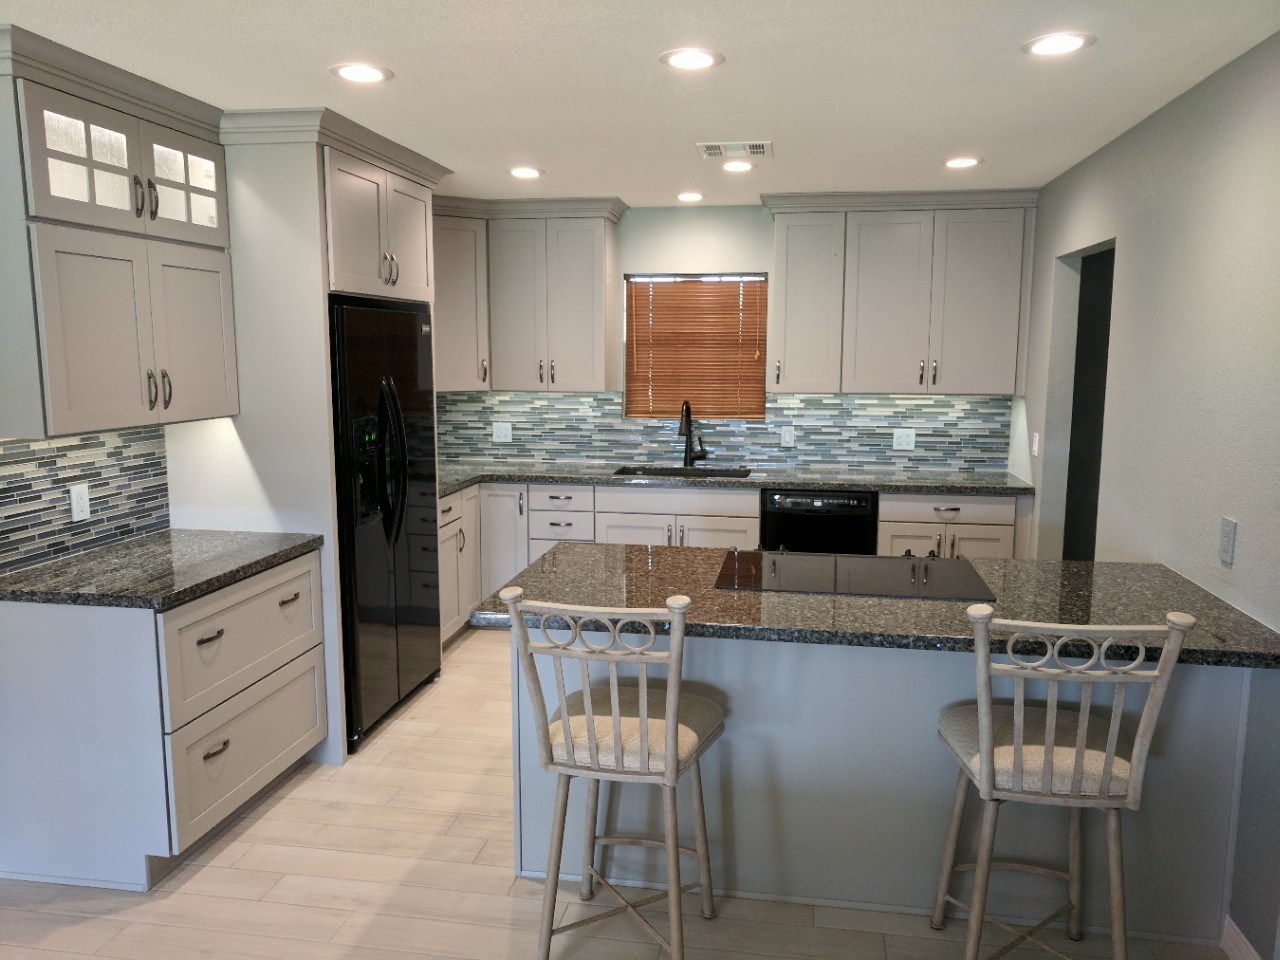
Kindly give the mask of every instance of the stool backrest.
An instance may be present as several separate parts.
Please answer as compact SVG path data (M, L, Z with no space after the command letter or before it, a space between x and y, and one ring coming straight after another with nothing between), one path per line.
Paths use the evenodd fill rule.
M1110 625L1071 625L995 619L992 607L977 603L966 611L974 624L977 667L979 740L979 794L988 799L995 790L995 766L992 680L998 677L1013 679L1012 791L1058 801L1069 798L1081 801L1092 799L1112 804L1119 800L1132 809L1138 807L1147 757L1168 684L1187 632L1197 623L1193 616L1169 612L1165 625L1114 626ZM1139 688L1147 695L1128 757L1127 789L1118 795L1114 792L1113 773L1120 740L1126 689ZM1046 681L1048 697L1034 706L1045 710L1043 741L1026 742L1027 681ZM1106 723L1105 751L1099 779L1085 783L1086 757L1090 723ZM1071 777L1068 793L1053 790L1055 771L1061 776L1059 720L1076 725L1069 752ZM1024 781L1026 747L1035 747L1043 756L1037 790L1028 791ZM1112 689L1112 701L1101 717L1093 715L1095 687ZM1146 664L1146 639L1163 638L1161 653L1154 665ZM1008 662L993 661L993 631L1008 635L1001 654ZM1136 657L1117 663L1111 659L1119 646L1137 647ZM1060 708L1063 690L1078 694L1078 702ZM1026 650L1043 643L1043 649Z
M665 680L665 733L663 769L674 783L677 760L679 694L686 612L692 603L687 596L669 596L666 609L588 607L523 600L523 589L509 586L498 594L510 611L512 635L530 697L542 768L607 773L617 779L663 779L662 775L650 773L649 738L644 735L649 719L649 685L655 679ZM635 667L638 690L640 771L623 772L623 739L619 667ZM606 665L614 763L606 767L601 761L589 670L591 663ZM550 723L556 709L548 710L535 656L550 660L567 760L553 758ZM573 745L569 714L569 697L581 690L587 738L587 757L581 757ZM670 629L666 651L658 648L657 641L665 626ZM535 615L537 640L531 636L527 615Z

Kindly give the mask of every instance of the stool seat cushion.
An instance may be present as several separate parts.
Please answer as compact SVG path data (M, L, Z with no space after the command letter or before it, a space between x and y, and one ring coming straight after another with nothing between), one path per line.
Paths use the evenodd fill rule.
M681 690L679 697L677 746L678 768L682 770L700 754L701 748L719 732L724 722L724 711L711 700ZM566 752L564 728L558 708L549 721L549 737L554 761L591 765L583 692L579 690L565 697L574 757ZM624 683L619 685L619 707L622 747L622 770L638 772L646 770L641 763L640 695L637 685ZM647 686L647 707L648 773L665 773L666 687L664 683L651 681ZM591 703L600 766L617 770L610 690L604 684L591 687Z
M1052 760L1051 790L1045 791L1043 785L1044 747L1047 710L1027 705L1024 712L1021 792L1100 797L1108 734L1107 719L1091 716L1087 731L1081 784L1078 793L1072 790L1079 717L1078 711L1058 708ZM945 709L940 716L938 733L977 784L980 770L978 713L977 704L960 704ZM995 790L1014 791L1014 706L996 703L992 707L994 778ZM1128 794L1131 763L1118 746L1106 796L1122 797Z

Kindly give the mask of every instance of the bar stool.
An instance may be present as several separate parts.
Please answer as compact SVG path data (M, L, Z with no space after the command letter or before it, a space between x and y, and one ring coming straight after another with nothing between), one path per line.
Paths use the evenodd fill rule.
M715 916L699 758L724 730L724 712L713 701L680 690L685 617L691 602L687 596L670 596L666 609L595 608L522 600L523 589L509 586L498 594L510 611L513 638L531 700L541 767L558 775L540 930L539 959L548 960L551 936L626 912L633 916L677 960L684 960L681 892L700 888L703 917ZM596 880L621 903L618 909L553 928L569 787L575 775L587 781L587 811L581 897L589 900ZM664 840L627 835L597 835L600 781L657 784L663 793ZM594 865L598 848L609 845L638 845L666 850L667 890L629 903ZM695 848L679 847L675 788L679 777L690 773L693 796ZM665 938L636 908L667 899L670 937ZM557 709L548 713L543 681L535 657L549 661ZM681 886L679 855L695 857L700 880ZM669 625L668 650L655 648L661 626ZM542 641L532 641L525 615L531 615ZM594 681L589 672L592 663L603 666ZM650 677L650 670L665 672L665 681ZM620 673L620 668L636 670L634 678Z
M1193 616L1169 612L1165 626L1078 626L993 619L992 607L981 603L966 610L974 626L977 661L977 703L951 706L940 714L938 733L961 764L931 926L942 930L948 902L969 911L965 960L977 960L984 919L1019 935L991 957L997 957L1028 941L1060 957L1066 956L1034 936L1065 913L1068 938L1081 940L1081 818L1084 807L1106 809L1113 960L1126 960L1126 944L1120 811L1139 807L1146 761L1160 709L1186 633L1197 623ZM1037 865L992 860L998 811L1006 800L1056 805L1069 808L1068 870L1054 871ZM1068 881L1068 903L1025 932L984 915L990 870L1012 869L1060 878ZM983 805L977 863L956 865L955 858L969 784L975 785ZM1135 695L1147 694L1136 730L1129 738L1122 733L1122 713L1130 687ZM948 894L954 872L975 872L969 904ZM1156 667L1144 667L1146 650L1143 638L1165 637ZM1012 703L993 700L992 678L1012 679ZM992 662L993 630L1009 634L1003 651L1009 662ZM1028 702L1025 688L1036 680L1046 684L1045 702ZM1096 704L1094 694L1108 687L1112 692L1111 703ZM1078 705L1060 706L1060 698L1078 691ZM1134 646L1137 655L1123 663L1111 663L1113 654L1128 658ZM1027 649L1041 644L1044 650L1029 654Z

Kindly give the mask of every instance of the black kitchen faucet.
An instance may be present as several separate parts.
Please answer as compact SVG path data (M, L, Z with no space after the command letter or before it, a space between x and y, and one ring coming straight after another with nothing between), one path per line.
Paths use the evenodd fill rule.
M682 404L678 435L685 438L683 466L687 468L693 467L695 461L706 459L708 455L701 436L697 437L698 451L694 451L694 437L690 403L686 399Z

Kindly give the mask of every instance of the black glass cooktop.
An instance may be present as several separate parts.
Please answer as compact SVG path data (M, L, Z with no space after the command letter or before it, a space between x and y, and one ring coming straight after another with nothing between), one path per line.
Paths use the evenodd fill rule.
M997 598L966 558L898 557L731 550L727 553L715 584L716 588L755 591L821 593L860 596L971 601L993 601Z

